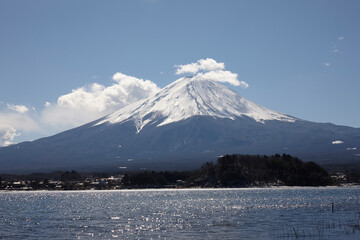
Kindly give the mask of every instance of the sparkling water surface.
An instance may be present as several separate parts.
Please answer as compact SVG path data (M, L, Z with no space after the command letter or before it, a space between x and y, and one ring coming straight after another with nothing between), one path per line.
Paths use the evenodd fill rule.
M71 191L51 192L47 191L29 192L0 192L0 239L221 239L360 239L360 188L346 188L326 187L324 188L265 188L231 189L131 190L103 191Z

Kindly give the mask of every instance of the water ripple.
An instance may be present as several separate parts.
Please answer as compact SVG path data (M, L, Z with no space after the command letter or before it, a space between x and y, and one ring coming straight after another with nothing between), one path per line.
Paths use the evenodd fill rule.
M360 235L360 204L359 200L360 188L275 188L271 189L242 189L158 190L52 192L0 192L0 239L130 239L173 238L190 239L196 238L217 239L221 238L232 239L294 239L301 236L305 239L358 239ZM335 212L331 210L331 203L335 203Z

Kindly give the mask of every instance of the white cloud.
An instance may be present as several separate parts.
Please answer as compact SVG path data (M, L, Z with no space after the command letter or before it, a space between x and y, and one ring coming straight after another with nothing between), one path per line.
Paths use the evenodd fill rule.
M20 113L24 113L28 111L29 110L26 106L22 105L7 104L7 108L10 110Z
M246 82L240 81L236 78L239 76L235 73L229 72L231 71L215 70L217 71L212 71L204 73L199 73L193 77L194 79L203 80L209 80L221 82L226 82L231 84L235 86L240 86L247 89L248 85Z
M45 102L43 110L36 112L35 110L30 112L26 106L22 105L7 104L8 111L0 111L0 145L8 145L12 143L15 137L19 136L24 133L37 133L41 135L48 135L84 124L104 116L129 104L144 98L159 90L156 84L148 80L145 80L119 73L115 73L112 78L114 83L108 87L97 83L75 89L70 93L60 96L56 103Z
M199 72L200 71L210 71L221 70L225 69L225 67L224 63L219 63L215 61L216 60L209 58L205 58L207 59L201 59L196 62L197 63L192 63L184 65L175 65L176 69L177 67L176 73L177 75L186 73L195 74Z
M13 143L14 138L21 135L21 132L41 132L41 130L38 125L36 121L25 113L17 112L0 112L0 146L5 146L9 145Z
M332 64L328 62L325 62L321 64L324 65L322 66L328 67Z
M48 135L87 123L102 117L138 100L145 98L159 90L158 86L154 83L150 81L126 75L119 72L114 74L112 78L113 82L110 86L106 86L96 83L78 88L73 90L70 93L59 96L57 102L45 102L42 110L32 108L33 112L23 105L6 104L7 108L0 112L0 145L8 145L16 141L17 137L22 134L23 136L32 135L32 138L36 138L36 134L42 136ZM201 59L194 63L178 66L178 73L195 73L194 78L201 79L209 79L214 81L223 82L247 88L248 84L246 82L238 80L238 74L225 70L225 63L219 63L212 59L209 58L205 59Z
M248 83L244 82L245 81L240 81L240 86L243 88L248 88L249 87Z
M13 141L16 136L18 136L16 129L11 126L7 125L1 125L0 123L0 146L7 146L13 144Z
M343 36L339 36L338 39L340 41L344 40L346 38Z
M214 59L208 58L204 59L201 59L194 63L183 65L174 65L177 69L175 74L182 74L187 73L196 74L191 78L201 80L209 80L227 83L231 84L235 86L240 86L246 89L249 85L246 82L238 80L238 74L225 70L225 64L217 62Z
M344 142L340 140L334 140L336 141L332 141L332 144L336 145L337 144L343 144Z
M351 147L353 148L347 148L345 149L349 151L353 150L357 150L357 148L355 147Z
M0 126L10 126L16 129L17 130L34 131L38 131L38 126L37 121L35 121L33 117L31 117L27 114L20 113L14 112L0 112Z
M119 92L120 96L122 95L124 96L123 101L128 105L129 101L133 102L141 99L146 97L150 94L155 92L159 90L158 86L154 83L152 81L148 80L141 79L123 74L119 72L113 75L113 80L117 82L116 86L115 84L115 90L116 88Z
M33 118L29 116L29 109L22 105L7 104L7 110L0 111L0 146L6 146L10 145L14 143L14 138L20 136L22 132L37 132L41 131L36 122ZM33 111L32 113L36 112L35 111L34 107L32 107Z
M331 47L331 51L335 53L338 53L339 51L338 47L336 46L338 45L334 45Z
M55 104L46 104L46 107L43 112L41 118L44 124L52 126L59 130L63 130L70 127L78 126L104 116L129 104L144 98L159 90L156 84L148 80L145 80L130 76L129 76L119 72L113 75L114 84L110 86L106 86L96 83L91 84L91 85L72 90L72 92L68 94L60 96Z

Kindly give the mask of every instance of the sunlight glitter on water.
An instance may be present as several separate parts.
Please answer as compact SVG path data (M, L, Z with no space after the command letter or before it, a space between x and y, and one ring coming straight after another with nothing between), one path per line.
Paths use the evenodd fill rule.
M109 191L37 192L0 192L0 206L2 210L0 214L0 239L98 239L177 238L185 239L202 238L216 239L220 238L233 239L291 239L301 235L305 239L355 239L359 236L360 216L359 212L360 206L360 188L273 188L269 189L260 188L256 189L219 189L143 190ZM331 203L335 203L335 210L332 214Z

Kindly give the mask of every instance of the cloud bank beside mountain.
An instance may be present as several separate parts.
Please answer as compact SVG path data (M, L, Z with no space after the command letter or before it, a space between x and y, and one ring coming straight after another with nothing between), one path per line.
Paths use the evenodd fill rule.
M25 105L0 102L0 146L6 146L16 142L16 138L25 133L39 133L39 135L44 136L75 127L100 118L134 102L147 97L161 89L154 82L117 72L112 77L112 84L108 86L103 85L95 82L88 85L73 89L70 93L59 96L55 102L44 101L44 107L38 110L29 105ZM181 65L175 65L176 70L175 75L186 74L193 74L192 78L199 79L204 79L226 83L245 88L249 87L247 83L238 79L238 74L225 70L225 64L210 58L205 58L189 64Z

